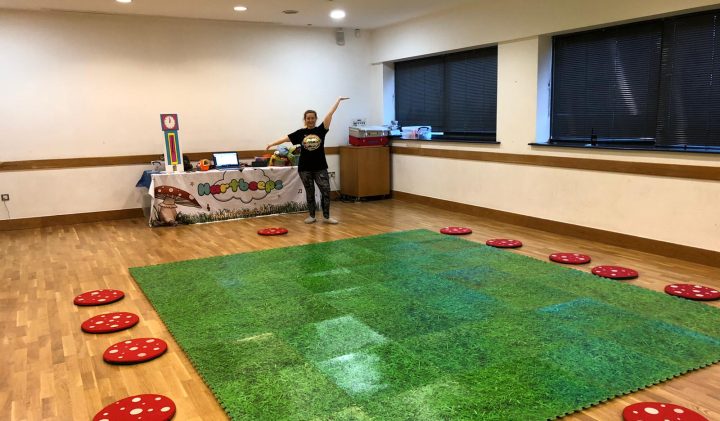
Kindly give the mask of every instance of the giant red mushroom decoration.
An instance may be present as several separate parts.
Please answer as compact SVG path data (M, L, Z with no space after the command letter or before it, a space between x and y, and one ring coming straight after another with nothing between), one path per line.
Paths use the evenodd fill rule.
M176 224L175 220L177 215L177 205L199 208L201 208L201 206L194 197L194 196L187 192L174 186L163 185L161 186L157 186L154 191L154 197L164 201L158 205L159 218L163 223L170 224Z

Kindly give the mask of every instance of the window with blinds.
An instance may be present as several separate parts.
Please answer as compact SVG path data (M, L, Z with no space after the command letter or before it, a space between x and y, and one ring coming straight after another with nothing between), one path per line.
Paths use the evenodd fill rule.
M395 90L396 118L402 126L432 125L433 131L442 131L448 137L460 140L494 140L496 132L497 74L497 46L469 51L395 63Z
M720 146L720 56L719 11L714 11L650 21L553 37L553 62L551 128L551 142L562 142L592 144L598 143L683 150L690 149L712 149Z

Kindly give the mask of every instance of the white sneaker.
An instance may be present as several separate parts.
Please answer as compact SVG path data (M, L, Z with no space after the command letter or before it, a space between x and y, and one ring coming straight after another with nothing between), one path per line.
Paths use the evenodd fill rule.
M323 219L323 222L329 224L338 224L338 220L335 219L331 217Z
M308 224L312 224L312 223L316 222L316 218L311 216L308 216L304 221L304 223Z

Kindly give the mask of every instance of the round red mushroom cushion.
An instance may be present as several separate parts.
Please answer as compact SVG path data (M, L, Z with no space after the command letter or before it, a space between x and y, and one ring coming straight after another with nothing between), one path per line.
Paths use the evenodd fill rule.
M440 232L444 234L451 235L464 235L472 233L472 232L471 228L450 226L451 227L447 227L440 229Z
M623 411L623 417L624 421L663 421L667 420L678 421L709 421L708 419L694 411L684 407L670 403L650 402L641 402L627 406Z
M596 275L602 277L613 279L617 279L621 280L632 279L636 278L639 276L638 272L632 269L622 267L618 266L597 266L592 268L591 272Z
M665 287L664 291L669 294L694 300L700 300L704 301L709 300L714 300L720 298L720 292L716 289L704 286L691 284L670 284Z
M287 232L289 231L285 228L279 227L273 227L269 228L265 228L258 230L258 234L261 235L266 236L281 235L289 233Z
M591 260L590 256L585 255L577 253L554 253L549 256L550 260L555 262L567 264L582 264L589 263Z
M103 355L104 361L114 364L134 364L149 361L158 357L167 351L167 343L160 338L138 338L117 343L107 348Z
M84 331L90 333L110 333L130 328L139 322L139 318L136 314L125 312L115 312L113 313L108 313L95 316L82 323L81 328Z
M176 407L173 401L166 396L154 394L144 394L124 398L113 403L105 407L94 416L93 421L130 421L134 420L153 421L161 421L170 420L174 415L176 411Z
M124 297L123 291L111 289L100 289L85 292L75 297L73 301L75 305L82 306L92 306L109 304L118 301Z
M491 239L486 241L486 245L498 248L517 248L523 245L521 241L512 239Z

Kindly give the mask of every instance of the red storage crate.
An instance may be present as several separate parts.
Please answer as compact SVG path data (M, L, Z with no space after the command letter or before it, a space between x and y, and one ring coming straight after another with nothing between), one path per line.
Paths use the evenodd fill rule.
M349 136L349 143L354 146L383 146L388 144L388 136L383 136L372 137L358 138L353 136Z
M354 146L383 146L388 144L389 136L389 128L382 126L363 126L359 127L349 127L349 143Z

